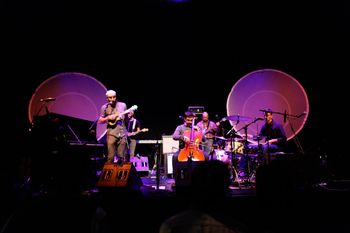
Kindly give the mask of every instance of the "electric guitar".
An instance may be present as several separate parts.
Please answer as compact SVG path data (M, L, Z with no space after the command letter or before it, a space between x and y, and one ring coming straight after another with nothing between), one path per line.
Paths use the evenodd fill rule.
M138 133L143 132L147 132L150 130L148 128L144 128L139 131L132 132L128 133L128 137L137 135Z
M223 117L220 121L216 122L217 127L218 126L223 122L227 120L228 119L224 117L224 119Z
M120 121L121 117L122 116L130 112L131 111L137 110L138 106L137 105L133 105L132 107L128 109L123 112L120 113L118 112L114 114L110 114L113 116L115 116L115 119L113 120L108 120L108 124L112 126L116 124L119 119Z

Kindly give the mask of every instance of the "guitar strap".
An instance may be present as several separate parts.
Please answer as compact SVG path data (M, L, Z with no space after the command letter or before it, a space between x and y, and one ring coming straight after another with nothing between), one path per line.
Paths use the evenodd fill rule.
M133 124L132 122L132 127L130 130L130 123L131 121L128 122L128 131L130 132L134 132L134 131L136 124L136 119L134 119L132 120Z
M136 130L135 129L136 123L136 119L133 119L133 122L132 131Z

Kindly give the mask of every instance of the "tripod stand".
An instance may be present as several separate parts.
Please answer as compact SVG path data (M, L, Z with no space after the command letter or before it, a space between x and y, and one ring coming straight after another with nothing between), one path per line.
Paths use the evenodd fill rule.
M241 186L244 181L245 183L245 179L242 179L239 175L237 171L237 167L239 166L238 161L238 159L242 159L243 156L249 157L248 156L243 154L244 150L247 146L247 141L246 139L244 144L240 145L237 143L236 139L242 139L242 137L236 133L236 132L232 126L232 128L227 135L231 138L228 139L230 144L230 149L228 153L230 153L230 160L231 158L230 164L231 162L230 167L232 174L234 177L233 183L237 183L239 188L241 189ZM240 152L240 147L244 147L242 149L242 153L238 153Z
M234 133L232 135L231 134L229 139L230 147L230 152L224 152L226 153L230 153L230 170L232 175L234 179L235 180L232 180L233 183L236 182L238 183L238 187L241 188L240 181L238 178L238 175L236 167L237 167L237 152L236 143L234 143L234 136L238 136ZM233 130L232 132L234 132Z
M242 159L246 162L245 167L241 168L242 169L246 169L246 173L243 177L243 179L248 186L252 185L252 179L254 178L255 174L254 175L255 169L252 169L252 164L251 157L249 154L248 138L248 128L251 124L255 123L259 120L264 120L261 118L256 118L256 119L242 127L241 129L237 130L238 131L244 130L245 139L244 141L243 150L243 154L241 158L242 161ZM240 164L242 164L241 160L240 162Z

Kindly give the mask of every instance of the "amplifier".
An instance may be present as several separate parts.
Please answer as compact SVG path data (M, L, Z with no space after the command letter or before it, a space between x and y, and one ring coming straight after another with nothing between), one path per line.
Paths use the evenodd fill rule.
M139 156L141 157L137 158L139 157L132 157L130 158L130 162L133 164L136 169L136 171L147 171L148 173L149 169L149 166L148 157Z

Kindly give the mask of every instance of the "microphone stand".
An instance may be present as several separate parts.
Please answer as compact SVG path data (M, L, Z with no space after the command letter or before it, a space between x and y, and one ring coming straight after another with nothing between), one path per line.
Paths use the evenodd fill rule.
M293 125L289 119L289 117L287 113L287 118L286 118L294 135L293 139L296 145L299 150L299 151L301 154L305 154L305 153L300 142L298 137L297 136L295 131ZM297 118L299 118L304 115L306 114L303 113L297 116Z
M156 170L156 190L159 191L160 183L161 169L160 171L161 155L161 150L162 148L160 144L160 140L157 139L157 142L154 147L155 149L155 154L156 160L155 158ZM159 135L157 138L161 138Z
M157 192L159 190L160 182L160 156L159 151L160 149L159 144L157 139L157 144L155 146L156 162L156 188Z

